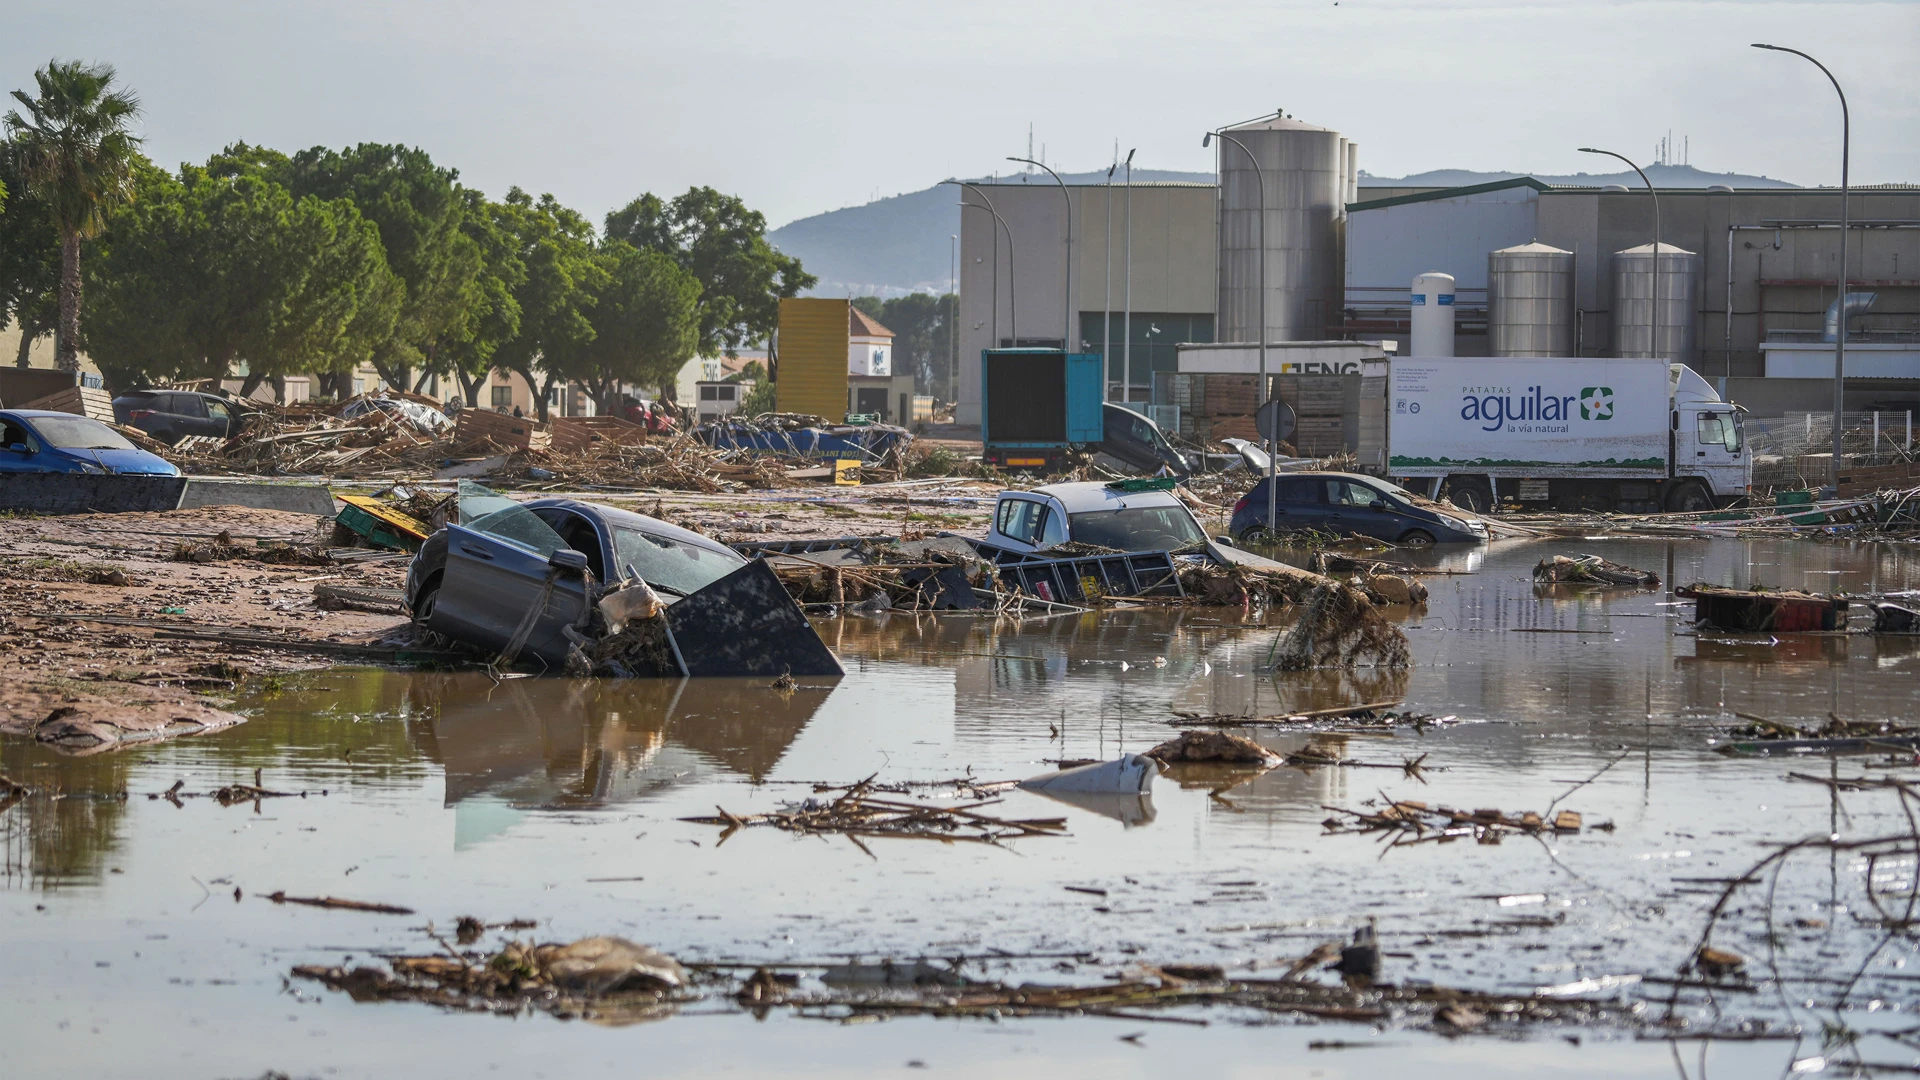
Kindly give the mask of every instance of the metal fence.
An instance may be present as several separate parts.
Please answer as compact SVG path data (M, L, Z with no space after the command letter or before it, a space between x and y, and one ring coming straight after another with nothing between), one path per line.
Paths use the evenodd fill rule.
M1828 412L1791 412L1779 417L1747 417L1744 422L1745 435L1754 457L1754 487L1761 490L1818 487L1830 481L1832 451L1832 414ZM1842 449L1847 464L1856 466L1892 464L1915 460L1920 454L1915 444L1914 413L1874 411L1842 413Z

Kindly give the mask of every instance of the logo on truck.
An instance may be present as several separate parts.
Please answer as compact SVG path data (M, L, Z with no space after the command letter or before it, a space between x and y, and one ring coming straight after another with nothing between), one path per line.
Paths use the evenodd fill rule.
M1607 387L1589 387L1581 389L1580 398L1580 410L1581 418L1587 420L1609 420L1613 418L1615 405L1613 389Z

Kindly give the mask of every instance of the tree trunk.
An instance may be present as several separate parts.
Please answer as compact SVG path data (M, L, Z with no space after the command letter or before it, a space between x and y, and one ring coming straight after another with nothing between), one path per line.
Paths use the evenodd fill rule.
M533 403L537 419L544 423L547 419L547 397L554 380L551 375L547 377L544 387L535 377L530 367L508 368L522 378L534 396Z
M376 371L389 388L405 389L409 384L410 369L406 366L391 366L376 359L371 361Z
M264 381L266 377L262 374L250 370L249 374L243 378L241 387L237 396L244 400L250 398Z
M82 283L80 268L81 241L78 232L62 237L59 294L59 312L56 339L56 366L62 371L79 372L78 345Z
M480 390L485 381L487 375L470 376L464 369L455 368L454 374L459 384L466 406L478 408Z
M31 328L22 325L16 361L17 368L28 368L30 364L30 352L35 336Z
M281 405L286 405L286 380L284 376L275 375L271 380L275 402Z
M425 387L434 374L431 370L423 369L412 387L412 392L417 394L423 393Z

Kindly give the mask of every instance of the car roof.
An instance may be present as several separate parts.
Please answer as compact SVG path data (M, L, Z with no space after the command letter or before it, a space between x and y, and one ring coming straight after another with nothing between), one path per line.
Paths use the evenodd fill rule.
M234 402L238 399L225 395L193 390L165 388L140 388L121 392L117 397L147 397L170 394L189 395L225 402Z
M545 508L561 508L600 518L608 525L620 525L651 533L716 552L739 557L739 553L709 537L655 518L616 507L562 498L530 500L522 505L530 509Z
M1390 484L1390 482L1377 477L1347 472L1282 472L1276 474L1276 478L1335 479L1365 482L1372 484Z
M1131 506L1181 506L1181 501L1171 491L1155 490L1129 492L1109 488L1104 482L1090 481L1045 485L1031 489L1028 493L1051 497L1058 500L1069 514L1091 511L1119 509ZM1011 491L1006 494L1021 494Z
M98 423L104 423L94 418L83 416L79 414L56 410L37 410L9 409L0 411L0 415L29 419L59 417L65 417L88 420Z

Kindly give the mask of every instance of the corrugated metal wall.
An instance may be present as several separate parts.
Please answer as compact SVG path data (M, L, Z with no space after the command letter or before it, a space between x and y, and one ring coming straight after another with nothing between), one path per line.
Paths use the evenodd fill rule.
M848 410L849 304L847 299L791 298L780 300L776 408L782 412L818 415L834 423L843 420Z

